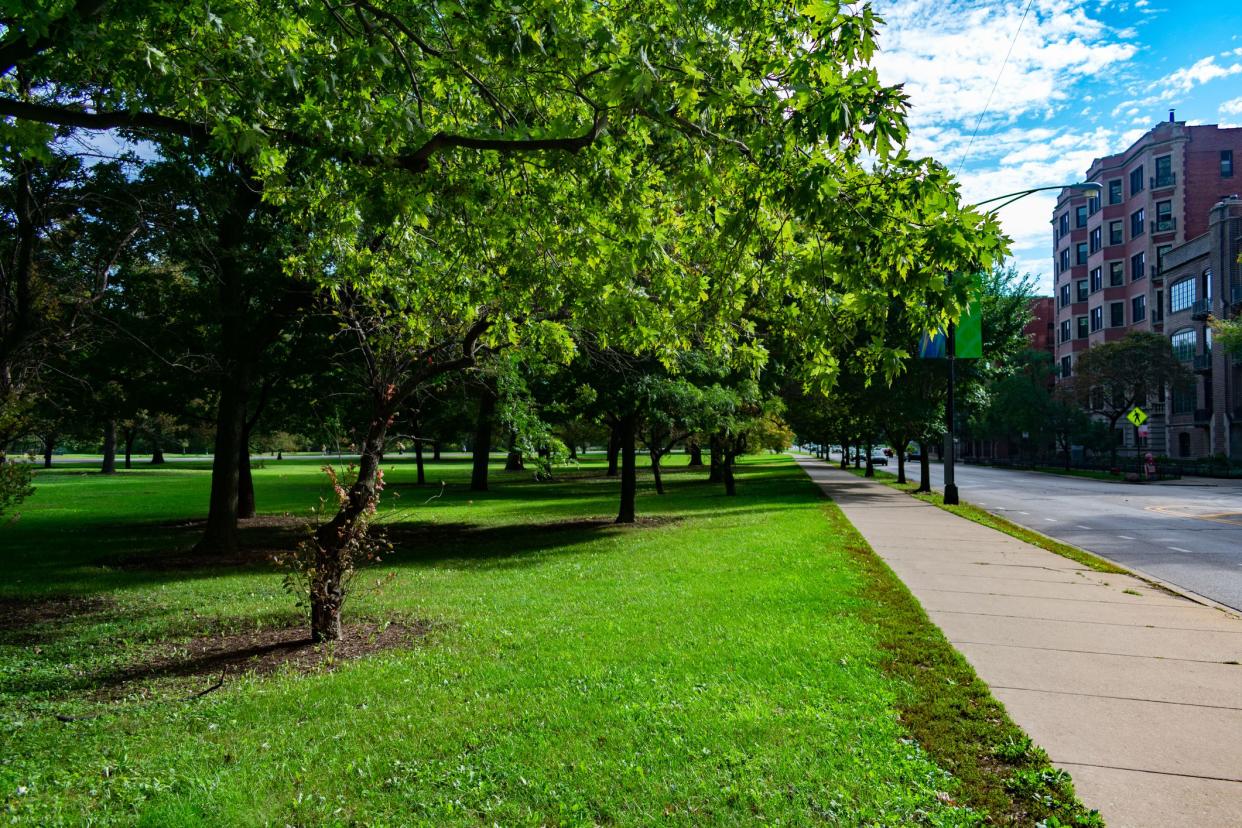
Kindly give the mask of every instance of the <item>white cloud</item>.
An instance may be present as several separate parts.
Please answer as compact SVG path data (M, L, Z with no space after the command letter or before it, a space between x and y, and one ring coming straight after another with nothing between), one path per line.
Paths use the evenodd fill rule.
M1219 78L1231 76L1242 72L1242 63L1234 63L1228 66L1216 64L1216 56L1208 56L1187 67L1179 69L1169 75L1161 82L1165 89L1163 95L1168 99L1179 93L1185 93L1197 86Z
M1242 115L1242 96L1225 102L1220 105L1219 110L1220 115L1224 116L1229 115Z
M912 102L911 122L914 126L951 123L972 129L996 83L988 111L989 119L1004 126L1023 116L1054 116L1068 106L1079 106L1070 92L1075 82L1130 60L1138 49L1089 13L1087 0L1039 0L1023 22L1021 4L998 4L991 0L891 0L877 3L877 10L889 24L882 30L876 64L883 82L904 84ZM1004 59L1012 41L1013 48L1007 64Z
M1101 19L1098 10L1118 0L1036 0L1015 41L1024 4L981 0L875 0L876 10L888 23L880 32L876 65L882 82L903 84L911 102L909 148L913 153L932 156L959 169L964 201L976 202L1009 192L1079 181L1094 159L1121 149L1123 124L1096 126L1088 114L1113 106L1092 84L1101 75L1117 76L1129 68L1139 51L1134 30L1112 28ZM1020 270L1039 276L1051 273L1051 218L1056 191L1028 196L1001 211L1001 225L1012 240L1013 261ZM1051 292L1051 280L1041 278L1041 290ZM1013 47L1007 64L1004 59L1012 41Z

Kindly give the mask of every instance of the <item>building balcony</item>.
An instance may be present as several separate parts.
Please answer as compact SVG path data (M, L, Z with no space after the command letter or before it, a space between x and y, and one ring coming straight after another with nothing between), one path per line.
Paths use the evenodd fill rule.
M1193 370L1197 373L1211 373L1211 354L1197 354L1193 356L1192 363Z
M1157 265L1151 264L1153 265L1149 265L1150 271L1150 277L1153 283L1163 283L1164 279L1164 275Z
M1166 188L1175 186L1176 182L1176 174L1171 172L1166 174L1149 178L1150 189Z
M1151 223L1151 231L1153 234L1158 233L1168 233L1176 231L1176 219L1171 217L1170 218L1154 220Z
M1196 408L1194 411L1194 422L1196 426L1205 426L1210 425L1212 413L1210 409L1202 409Z
M1209 299L1198 299L1191 305L1191 318L1196 321L1203 321L1210 315L1211 309L1211 303Z

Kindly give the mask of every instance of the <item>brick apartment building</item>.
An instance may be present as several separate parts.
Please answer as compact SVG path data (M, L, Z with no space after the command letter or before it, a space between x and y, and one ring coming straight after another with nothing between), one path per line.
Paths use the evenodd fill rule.
M1045 352L1051 355L1055 355L1055 346L1056 312L1055 301L1053 297L1034 297L1030 300L1029 307L1032 316L1031 321L1024 327L1023 332L1030 344L1031 349Z
M1207 232L1165 253L1162 274L1168 299L1165 317L1165 331L1171 340L1174 353L1192 369L1195 378L1190 388L1173 388L1166 415L1170 456L1190 458L1223 454L1231 458L1242 458L1242 362L1229 357L1221 348L1213 349L1208 317L1231 318L1242 309L1242 268L1237 260L1242 249L1242 201L1235 197L1219 202L1210 210Z
M1235 177L1235 157L1242 161L1242 128L1220 128L1216 125L1190 126L1172 119L1156 126L1121 153L1094 160L1084 180L1101 184L1099 193L1065 189L1060 193L1052 219L1056 310L1056 358L1062 379L1071 375L1076 357L1091 346L1121 338L1134 329L1177 334L1183 330L1166 331L1167 288L1161 260L1175 248L1206 234L1212 206L1242 190L1242 181ZM1150 436L1144 448L1161 455L1185 446L1185 438L1177 436L1178 446L1170 446L1165 400L1150 401ZM1192 442L1189 456L1199 456L1208 441ZM1133 430L1123 429L1124 444L1133 449ZM1225 271L1217 267L1216 287L1219 292ZM1179 285L1178 314L1186 287ZM1213 401L1227 402L1224 396L1207 399L1209 409ZM1188 416L1202 418L1203 408ZM1182 332L1183 353L1187 336Z

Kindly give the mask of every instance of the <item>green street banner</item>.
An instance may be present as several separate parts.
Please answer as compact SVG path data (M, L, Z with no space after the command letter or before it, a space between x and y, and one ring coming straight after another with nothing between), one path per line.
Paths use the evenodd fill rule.
M977 359L983 356L982 310L981 302L976 300L969 303L955 327L954 357L961 359ZM932 335L924 334L920 344L920 357L926 359L938 359L947 357L947 338L943 329L938 329Z

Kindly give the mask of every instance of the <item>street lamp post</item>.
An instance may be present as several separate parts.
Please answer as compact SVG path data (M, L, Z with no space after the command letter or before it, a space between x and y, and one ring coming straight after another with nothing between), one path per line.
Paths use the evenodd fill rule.
M957 505L959 501L958 487L955 482L955 464L956 454L955 431L955 387L956 381L955 324L949 323L946 334L946 357L948 365L948 379L946 405L946 431L944 451L944 487L943 502L948 505ZM977 207L999 201L1004 202L989 210L993 213L1031 194L1044 191L1069 189L1102 192L1103 186L1093 181L1073 184L1038 187L1006 194L985 200L969 206Z

